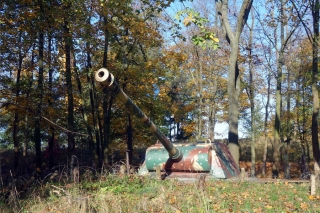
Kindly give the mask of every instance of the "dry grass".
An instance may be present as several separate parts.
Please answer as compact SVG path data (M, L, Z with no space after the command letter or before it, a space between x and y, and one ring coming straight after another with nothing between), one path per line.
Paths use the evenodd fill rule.
M93 181L82 180L79 184L73 184L57 185L54 183L50 183L34 185L26 195L13 194L10 200L3 200L0 204L0 212L53 212L57 213L62 212L76 213L99 212L103 213L124 212L136 213L149 212L171 212L175 213L184 212L320 212L320 196L310 196L309 187L309 183L300 183L300 184L284 182L264 183L259 183L234 180L213 180L200 178L192 182L184 182L173 179L160 180L149 177L144 177L133 175L128 176L114 175L104 175Z

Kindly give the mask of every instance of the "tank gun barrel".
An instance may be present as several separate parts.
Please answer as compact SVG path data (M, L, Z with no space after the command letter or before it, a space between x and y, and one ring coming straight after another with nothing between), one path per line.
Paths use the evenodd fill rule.
M147 127L151 133L152 133L156 136L168 153L172 161L176 162L180 161L183 157L182 152L173 145L167 138L144 113L140 109L137 105L135 105L131 99L127 96L119 86L114 77L112 73L110 73L106 68L100 68L95 74L95 80L102 86L106 88L114 94L115 94L117 99L120 100L131 113L138 117L145 127Z

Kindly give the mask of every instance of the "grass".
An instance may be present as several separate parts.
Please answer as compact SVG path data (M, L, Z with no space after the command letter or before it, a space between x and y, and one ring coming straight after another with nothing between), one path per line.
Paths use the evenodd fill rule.
M53 212L57 213L62 212L76 213L99 212L107 213L116 212L144 213L155 212L173 213L202 212L320 212L320 196L310 196L310 183L295 183L285 182L261 183L233 180L206 180L203 187L199 187L199 181L191 182L183 182L173 179L159 180L154 178L137 176L133 175L129 176L108 175L100 178L95 181L87 181L83 180L78 184L70 184L58 185L54 183L39 184L31 187L25 195L15 194L13 189L6 198L0 201L0 212Z

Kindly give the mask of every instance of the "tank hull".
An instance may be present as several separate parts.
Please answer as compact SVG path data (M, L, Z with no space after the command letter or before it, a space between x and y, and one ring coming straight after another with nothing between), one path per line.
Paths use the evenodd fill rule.
M165 149L161 144L156 144L149 147L146 151L144 166L144 174L149 173L155 172L158 168L162 170L160 171L166 175L164 176L170 176L172 177L176 175L183 176L188 176L197 173L207 173L210 177L215 178L231 178L239 176L239 170L232 156L229 151L227 146L221 143L215 142L210 144L204 143L200 143L188 145L189 144L174 144L183 154L183 158L178 162L174 162L169 158L168 154Z

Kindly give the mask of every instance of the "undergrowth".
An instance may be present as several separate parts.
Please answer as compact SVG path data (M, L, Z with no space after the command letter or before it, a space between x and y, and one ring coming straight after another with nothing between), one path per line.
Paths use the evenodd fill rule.
M208 179L200 184L199 180L184 182L174 179L170 179L160 180L155 178L132 175L126 176L122 175L109 175L100 178L94 181L84 180L77 184L59 184L51 182L33 185L25 195L15 194L14 190L11 190L8 196L0 201L0 212L53 212L57 213L62 212L76 213L99 212L107 213L118 212L142 213L157 212L171 213L188 212L320 212L320 196L310 196L309 183L296 183L284 182L262 183L234 180L212 180Z

